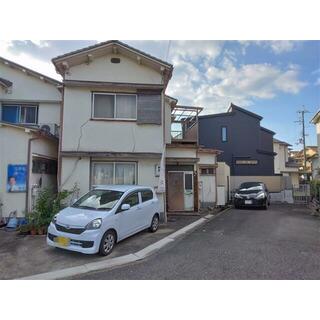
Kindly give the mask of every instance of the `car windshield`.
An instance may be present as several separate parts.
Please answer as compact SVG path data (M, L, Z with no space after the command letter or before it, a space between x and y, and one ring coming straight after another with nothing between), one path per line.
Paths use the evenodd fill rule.
M242 183L240 186L239 190L244 191L259 191L263 190L263 187L261 183L253 182L245 182L247 183Z
M72 207L77 208L95 210L111 210L116 204L119 200L123 194L123 192L116 191L112 190L98 190L96 189L91 191L82 197L73 204Z

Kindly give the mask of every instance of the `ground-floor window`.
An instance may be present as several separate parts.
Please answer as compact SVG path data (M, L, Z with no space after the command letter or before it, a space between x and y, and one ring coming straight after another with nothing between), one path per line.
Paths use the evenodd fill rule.
M32 162L32 173L43 174L56 175L57 173L57 160L50 159L46 158L38 157L33 157Z
M92 185L101 185L116 184L120 185L124 184L133 185L137 183L136 170L136 163L132 162L92 162Z

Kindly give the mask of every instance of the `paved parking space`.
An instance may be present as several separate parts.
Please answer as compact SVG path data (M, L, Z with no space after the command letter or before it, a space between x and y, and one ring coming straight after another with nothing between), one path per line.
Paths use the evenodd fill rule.
M121 242L117 245L111 255L107 257L101 257L97 255L86 255L79 253L53 248L47 246L45 236L26 236L24 237L18 236L16 232L7 232L0 229L0 279L10 279L23 277L35 274L41 273L77 266L88 263L116 257L132 253L138 251L196 220L199 219L199 216L183 216L177 217L173 216L168 218L168 223L160 226L159 230L155 233L151 233L144 231Z
M302 206L286 205L272 205L268 210L245 209L239 210L232 209L207 223L185 237L169 245L154 255L140 262L106 271L101 271L76 277L76 279L320 279L320 219L310 216L310 210Z

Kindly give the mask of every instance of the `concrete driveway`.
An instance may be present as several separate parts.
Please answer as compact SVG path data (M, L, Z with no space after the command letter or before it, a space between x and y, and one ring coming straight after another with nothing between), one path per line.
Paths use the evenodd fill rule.
M204 225L184 238L163 249L156 254L140 262L108 271L101 271L77 277L77 279L320 279L320 219L310 216L310 211L304 207L289 205L272 205L268 210L231 210Z
M103 257L96 255L86 255L79 253L54 248L47 246L45 236L26 236L24 237L18 236L16 232L7 232L0 228L0 279L13 279L62 269L81 265L92 262L100 261L104 259L108 259L125 255L138 251L155 242L198 219L200 216L182 216L178 217L172 216L168 218L168 223L160 226L159 230L155 233L144 231L121 242L117 245L111 255L107 257Z

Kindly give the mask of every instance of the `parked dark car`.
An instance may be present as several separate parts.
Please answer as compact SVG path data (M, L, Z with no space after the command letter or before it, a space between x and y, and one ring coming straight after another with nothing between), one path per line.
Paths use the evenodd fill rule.
M270 204L270 195L267 188L265 184L261 182L246 182L241 184L239 188L236 192L234 196L234 204L235 208L246 207L261 207L267 209Z

